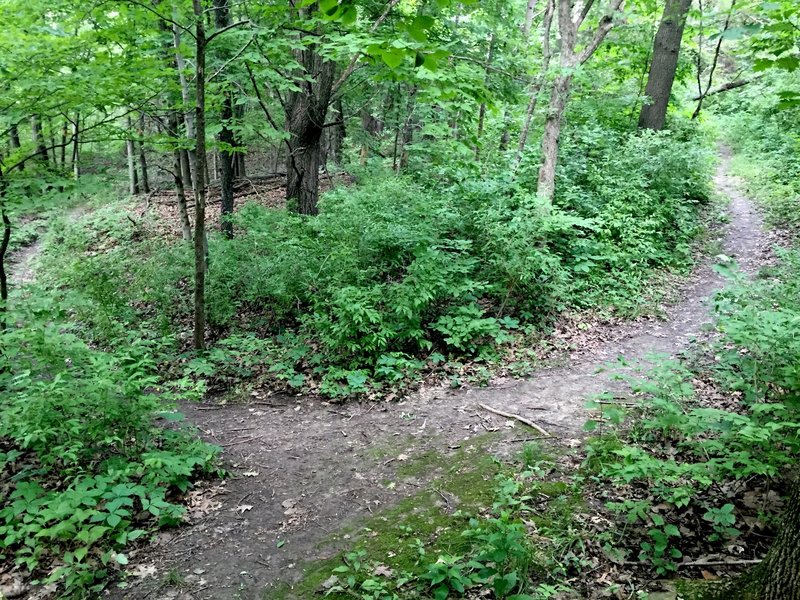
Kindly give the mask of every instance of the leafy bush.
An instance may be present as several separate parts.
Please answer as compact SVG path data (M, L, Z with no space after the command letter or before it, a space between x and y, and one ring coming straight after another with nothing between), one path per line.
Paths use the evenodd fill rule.
M147 535L155 527L180 523L183 510L176 501L198 475L214 470L216 449L198 441L191 430L154 424L157 415L171 422L182 417L171 410L169 401L179 389L164 388L155 372L153 344L131 338L118 353L102 353L87 346L63 323L64 298L53 299L40 290L25 300L26 310L11 313L13 323L25 323L4 332L0 368L0 468L5 493L0 508L0 556L36 574L47 574L45 581L63 583L68 593L81 594L101 589L112 563L124 564L128 561L122 551L127 544Z
M688 264L697 211L706 194L709 159L695 131L678 134L608 133L590 148L568 144L555 205L545 207L534 195L535 182L526 171L515 182L504 173L495 178L432 181L372 171L358 186L337 188L323 196L320 216L310 219L284 211L247 204L235 216L236 235L232 241L213 235L209 239L210 268L207 278L208 319L213 338L243 340L248 333L274 342L247 354L275 364L275 377L294 386L313 385L330 396L350 395L388 382L414 378L426 355L493 361L498 347L527 331L550 324L563 309L601 305L630 309L640 304L640 295L654 268L679 268ZM191 312L191 248L179 242L168 245L131 224L118 209L110 207L95 214L90 223L63 226L55 235L49 256L54 283L82 291L77 316L108 344L134 326L151 338L187 329ZM387 357L403 362L403 368L386 377ZM211 361L227 373L226 360L218 357Z

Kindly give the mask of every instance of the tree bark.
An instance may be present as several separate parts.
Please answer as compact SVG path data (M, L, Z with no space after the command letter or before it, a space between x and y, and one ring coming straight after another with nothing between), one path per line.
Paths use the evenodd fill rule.
M699 91L698 98L698 103L691 117L692 121L700 115L705 97L708 95L713 83L713 79L718 63L725 32L729 29L732 17L736 4L736 0L732 0L721 34L719 35L715 49L713 60L711 65L705 90L702 90L700 66L701 64L699 54L698 55L698 75L697 73Z
M195 203L195 221L194 244L195 272L194 307L194 324L193 341L195 350L203 350L205 346L205 326L206 322L205 305L205 278L207 266L206 255L205 223L206 191L204 178L206 169L205 124L205 63L206 41L204 22L204 10L201 0L192 0L195 17L196 57L196 84L195 115L196 137L196 165L195 172L196 182L194 191Z
M487 108L487 104L484 100L479 107L479 114L476 137L476 142L474 150L476 156L476 160L480 158L480 140L483 134L484 127ZM490 36L488 49L486 57L486 65L484 77L484 84L488 87L490 68L494 57L495 41L495 35L493 32ZM530 0L535 5L536 0Z
M182 151L176 147L173 151L173 176L177 199L179 215L182 229L182 236L183 240L189 242L192 238L191 225L189 221L185 191L185 186L182 174ZM169 127L170 129L169 134L177 140L179 137L179 119L176 111L171 111L168 118Z
M521 130L517 152L514 163L514 170L518 167L523 155L529 134L530 127L537 103L540 92L548 72L551 57L550 40L552 21L555 8L554 5L554 0L546 0L547 4L545 10L543 21L542 44L543 52L540 73L532 79L529 89L529 100L523 125Z
M60 166L63 171L66 167L66 155L68 132L68 122L66 117L63 122L61 130L60 149Z
M129 189L130 195L139 195L139 185L138 178L135 155L135 145L134 141L130 136L126 140L126 149L129 180ZM130 117L128 117L127 122L128 135L132 134L132 125Z
M141 113L137 132L139 137L138 145L139 157L139 166L141 174L140 182L140 186L143 193L148 194L150 193L149 179L147 162L143 140L144 136L144 114Z
M220 160L221 202L221 230L225 237L229 239L233 238L233 224L231 219L234 211L233 168L234 155L233 148L236 142L234 133L230 126L234 116L232 92L228 84L223 91L223 98L220 116L222 128L218 136L218 140L220 144L219 155ZM228 0L214 0L213 5L215 9L215 25L218 30L230 26L230 14L228 6Z
M0 331L6 330L6 319L8 296L8 291L7 274L5 268L5 259L10 241L11 229L10 221L5 211L5 208L0 208L0 214L2 218L3 228L2 240L0 242ZM0 186L2 186L3 182L0 182Z
M48 161L48 154L42 130L41 122L37 115L36 116L31 117L31 123L32 139L33 143L36 148L36 156L41 162L46 164Z
M561 129L571 85L572 75L559 75L554 82L542 142L542 163L540 169L537 188L537 194L551 200L555 190L555 179Z
M73 178L77 181L80 177L80 154L79 137L80 117L80 113L76 113L72 133L73 137L72 158L71 157L72 162Z
M301 81L301 91L293 91L287 100L285 127L288 137L287 182L286 199L297 203L297 212L306 215L314 215L318 214L319 171L321 160L321 137L331 97L336 64L322 57L313 43L298 52L298 61L303 67L304 73L313 76L313 81Z
M571 0L558 0L558 21L560 37L560 64L561 70L553 85L542 144L542 163L540 167L537 189L537 194L548 202L552 202L555 190L555 180L561 129L572 82L574 68L583 64L591 57L603 41L613 26L612 14L623 6L625 0L612 0L609 7L610 13L602 17L590 40L580 52L576 51L578 31L593 4L593 0L586 0L577 18L573 21Z
M684 28L692 0L666 0L662 18L654 40L652 58L645 93L650 101L642 106L638 123L639 127L658 131L664 128L668 105L675 76Z
M763 562L756 570L757 587L760 588L758 595L759 600L800 600L800 481L795 483L782 515L780 530Z
M20 148L21 144L19 136L18 125L14 124L10 126L9 133L9 138L10 147L12 151Z
M173 43L175 54L175 62L178 73L183 103L183 108L182 112L186 129L186 137L190 140L196 139L194 117L190 109L191 101L188 82L185 73L185 61L183 55L180 50L180 30L177 25L173 24L172 28L173 38ZM188 161L189 178L183 179L187 183L191 182L193 188L196 188L196 173L197 169L196 160L196 149L186 149ZM172 17L176 17L175 10Z

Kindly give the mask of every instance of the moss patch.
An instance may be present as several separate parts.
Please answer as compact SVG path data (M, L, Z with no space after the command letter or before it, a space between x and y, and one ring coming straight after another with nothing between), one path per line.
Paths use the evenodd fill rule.
M412 458L397 469L398 480L434 475L429 484L421 484L419 491L354 527L344 527L326 541L326 545L347 548L331 558L305 565L303 578L296 584L278 583L263 592L262 599L311 599L320 589L323 582L330 577L333 569L341 564L346 553L356 548L365 550L371 560L390 562L395 572L414 569L421 560L429 561L438 554L459 554L469 549L469 543L460 534L470 521L468 515L491 505L495 495L496 478L505 469L485 448L497 438L496 434L485 434L464 441L456 451L450 454L431 451Z

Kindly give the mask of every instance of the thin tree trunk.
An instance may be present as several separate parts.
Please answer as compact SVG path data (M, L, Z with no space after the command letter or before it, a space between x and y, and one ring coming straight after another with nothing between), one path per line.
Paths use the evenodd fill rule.
M336 123L329 128L329 136L330 156L336 166L341 166L343 161L343 156L342 156L344 140L346 136L345 120L344 113L341 97L337 97L333 104L333 110L332 119Z
M724 25L723 29L717 41L714 56L710 70L706 87L703 91L700 83L701 75L698 69L698 83L700 89L698 103L695 110L692 115L691 119L693 120L697 118L701 112L704 100L708 94L713 82L714 74L718 63L725 32L729 29L730 24L736 3L736 0L732 0ZM699 58L698 60L698 68L699 70Z
M550 47L550 41L552 22L555 8L554 5L554 0L546 0L547 4L545 10L543 21L542 44L543 52L540 73L532 79L528 92L529 99L523 124L520 135L517 152L514 163L514 171L519 166L526 146L532 120L537 105L540 92L547 75L552 54Z
M180 50L180 30L177 25L173 24L172 28L173 38L173 44L175 52L175 62L178 73L183 103L183 113L186 130L186 137L190 140L196 139L195 128L195 118L191 109L191 100L189 86L185 73L185 61L183 55ZM190 148L186 150L188 159L188 164L190 179L185 179L185 183L191 181L193 188L196 188L196 173L197 169L196 162L196 149ZM174 10L173 19L177 16Z
M139 159L139 166L141 174L140 183L142 193L149 194L150 190L148 170L146 155L144 145L144 114L141 114L139 119L138 132L139 139L138 143Z
M480 155L480 140L482 136L484 128L487 106L485 101L480 103L478 124L477 129L475 150L476 159L479 159ZM485 85L488 85L489 77L489 70L494 56L495 42L496 38L494 32L490 36L489 45L486 57L486 66L484 78ZM536 0L530 0L535 3Z
M132 196L139 194L139 185L136 165L135 152L135 145L134 140L130 137L126 138L126 149L129 180L129 191ZM129 136L132 132L132 124L129 116L127 119L127 128Z
M645 93L650 101L642 106L638 123L639 127L658 131L664 128L669 100L676 72L684 27L692 0L667 0L662 18L654 40L652 58Z
M79 142L80 120L80 113L76 113L75 120L73 126L72 164L73 176L76 181L80 178L80 147Z
M66 153L68 133L68 122L66 117L63 122L61 130L60 151L60 166L63 171L66 167Z
M192 0L195 17L196 57L196 97L195 114L196 136L196 183L194 192L195 204L194 256L195 260L194 315L194 331L193 340L195 349L202 351L205 347L205 326L206 322L205 305L205 277L207 268L205 226L206 190L204 178L206 167L205 126L205 61L206 41L204 23L204 10L201 0Z
M185 192L185 186L182 174L182 151L176 147L173 151L173 176L176 192L180 222L181 222L183 240L188 242L192 239L191 226L188 215L187 204ZM170 129L169 134L177 140L180 135L179 119L176 111L171 111L169 115L169 125Z
M2 241L0 241L0 331L4 331L7 327L6 320L8 297L8 289L7 274L5 268L5 258L9 246L11 233L11 224L4 207L0 209L0 214L2 218L3 228ZM0 180L0 186L5 184Z
M537 189L537 195L550 203L553 198L555 190L555 180L561 130L572 81L574 68L585 63L595 52L613 26L613 14L623 6L625 0L613 0L609 6L610 12L602 17L591 39L580 52L576 52L578 32L593 3L587 0L577 19L573 21L571 0L558 0L558 21L560 36L560 73L554 80L542 143L542 163L540 167Z

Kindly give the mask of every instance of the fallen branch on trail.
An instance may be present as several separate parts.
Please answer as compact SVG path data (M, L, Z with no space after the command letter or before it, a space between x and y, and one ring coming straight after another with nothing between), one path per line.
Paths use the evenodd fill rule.
M546 430L532 421L519 415L504 412L493 408L483 404L479 404L479 407L487 411L503 417L516 420L532 428L547 437L553 437Z

